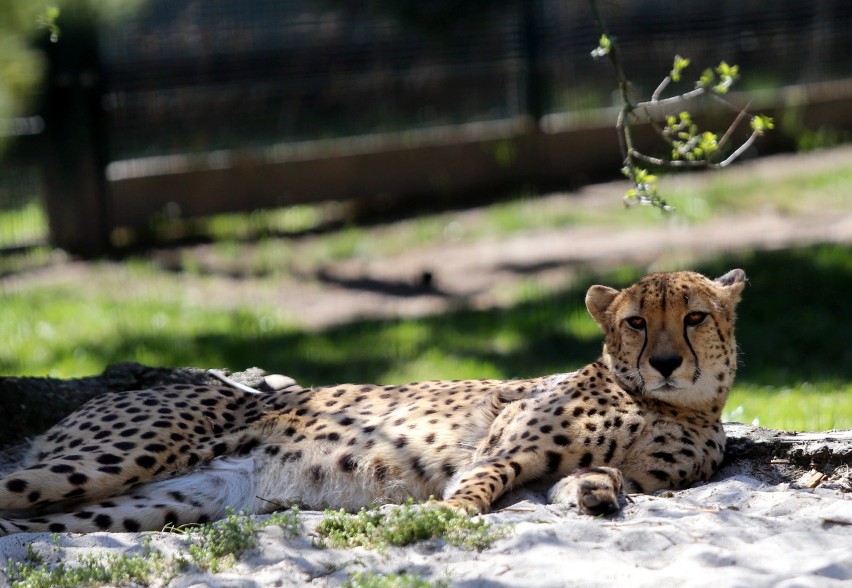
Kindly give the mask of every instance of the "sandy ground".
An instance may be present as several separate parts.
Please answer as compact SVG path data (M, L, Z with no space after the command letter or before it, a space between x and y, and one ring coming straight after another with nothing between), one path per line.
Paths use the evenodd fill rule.
M315 546L310 533L322 515L315 512L304 512L299 535L288 538L278 526L261 530L257 548L245 553L235 567L215 575L192 570L167 584L176 587L246 587L339 586L355 572L415 574L427 581L447 581L451 586L489 588L504 586L543 587L575 586L790 587L838 587L852 584L852 496L832 489L794 490L789 483L771 484L729 468L721 480L666 497L637 495L616 517L587 518L564 506L545 505L543 495L530 492L516 494L507 508L484 517L495 525L511 525L511 532L485 551L468 551L434 540L381 553L364 549L321 549ZM0 538L0 560L24 558L28 544L51 561L72 561L85 553L139 553L141 536L137 534L61 535L59 546L46 534L19 535ZM152 547L170 555L182 549L182 537L174 534L156 534Z

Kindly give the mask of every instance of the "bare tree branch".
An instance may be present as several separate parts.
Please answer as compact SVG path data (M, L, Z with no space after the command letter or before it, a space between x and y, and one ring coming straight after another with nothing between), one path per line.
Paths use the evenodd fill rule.
M672 71L655 88L649 101L632 102L628 92L630 84L623 70L617 39L610 37L596 0L589 0L593 16L602 34L599 47L592 52L593 57L607 56L613 68L622 104L615 124L623 163L623 172L634 185L625 195L625 204L648 204L667 210L672 210L657 193L655 176L638 166L639 162L666 169L704 168L717 169L730 165L755 143L755 139L773 126L770 118L751 115L748 110L750 103L742 109L722 97L738 77L738 67L722 62L717 68L705 70L695 88L674 96L662 97L672 83L680 80L681 73L689 64L689 60L675 55ZM719 140L713 132L700 132L686 111L675 117L670 113L666 115L667 125L662 129L655 118L668 110L705 94L738 114ZM637 120L636 111L640 111L654 130L671 148L672 158L654 157L640 152L634 148L631 123ZM742 122L747 116L751 121L753 132L721 162L713 162L714 157L720 156Z

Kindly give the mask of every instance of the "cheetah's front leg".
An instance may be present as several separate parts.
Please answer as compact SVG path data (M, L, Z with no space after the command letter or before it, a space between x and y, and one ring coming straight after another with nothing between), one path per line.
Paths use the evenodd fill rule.
M592 467L578 469L562 479L553 486L548 493L548 498L551 503L576 505L582 513L594 516L606 514L619 510L619 498L623 490L623 475L618 469L607 467Z
M491 457L478 462L470 469L459 472L448 485L445 491L443 504L452 508L470 512L487 513L490 509L492 503L509 488L523 470L523 466L516 461L499 457Z

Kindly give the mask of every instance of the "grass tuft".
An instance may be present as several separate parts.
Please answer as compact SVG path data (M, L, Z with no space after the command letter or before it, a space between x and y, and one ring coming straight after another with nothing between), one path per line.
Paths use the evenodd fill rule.
M300 522L300 511L295 507L287 511L275 513L266 519L259 520L251 516L229 512L224 519L195 527L187 527L186 532L192 542L188 548L190 559L200 569L216 573L233 566L244 552L257 547L257 531L268 526L282 526L288 535L293 536L297 534Z
M288 536L297 535L300 523L300 513L296 507L285 512L276 513L263 520L230 512L225 519L211 523L172 530L186 535L188 541L187 554L169 557L151 548L151 534L147 535L142 544L143 550L139 555L113 554L87 554L72 562L61 561L55 565L49 565L45 557L29 546L25 561L8 563L5 572L13 588L66 588L111 585L115 586L165 584L178 573L185 571L193 565L202 570L217 573L233 566L242 554L257 546L257 533L261 528L280 525ZM58 536L54 540L53 550L59 551Z
M325 517L316 528L320 547L349 548L359 546L371 549L383 550L390 546L400 547L416 542L439 538L452 545L471 550L481 550L487 548L495 541L508 533L508 527L494 527L482 519L473 518L446 507L423 504L415 504L410 499L406 504L390 507L386 510L372 509L362 509L353 515L344 511L326 511Z
M446 581L440 581L432 583L415 574L408 573L396 574L396 573L384 575L367 572L367 573L358 572L350 576L343 584L343 588L444 588L450 584Z

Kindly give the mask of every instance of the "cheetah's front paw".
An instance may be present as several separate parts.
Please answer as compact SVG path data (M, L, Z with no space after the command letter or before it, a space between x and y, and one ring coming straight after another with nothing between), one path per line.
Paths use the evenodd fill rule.
M622 493L623 483L623 476L618 469L606 467L594 467L590 468L579 469L564 478L552 487L548 494L548 498L551 503L570 504L576 504L582 513L594 516L612 513L619 510L619 497Z

